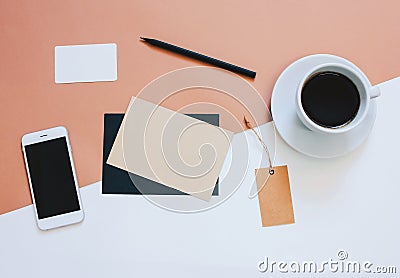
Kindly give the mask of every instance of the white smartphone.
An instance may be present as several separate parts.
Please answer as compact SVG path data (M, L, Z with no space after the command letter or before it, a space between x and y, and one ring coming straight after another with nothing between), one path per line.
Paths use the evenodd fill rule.
M66 128L62 126L27 134L22 137L22 146L32 198L38 226L42 231L75 223L82 221L84 217L74 165L73 161L71 148Z

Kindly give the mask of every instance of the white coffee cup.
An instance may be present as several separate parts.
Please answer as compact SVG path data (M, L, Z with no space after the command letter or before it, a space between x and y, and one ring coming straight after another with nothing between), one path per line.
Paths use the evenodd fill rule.
M339 63L326 63L315 66L307 72L301 80L298 85L296 96L296 111L301 122L308 128L313 131L329 134L339 134L350 131L359 125L365 118L368 112L371 99L380 96L380 89L376 86L372 86L363 72L357 68L350 67ZM322 126L310 119L303 108L301 98L304 85L309 79L317 74L324 72L334 72L342 74L351 80L357 88L360 98L360 103L358 111L355 117L350 122L343 126L330 128Z

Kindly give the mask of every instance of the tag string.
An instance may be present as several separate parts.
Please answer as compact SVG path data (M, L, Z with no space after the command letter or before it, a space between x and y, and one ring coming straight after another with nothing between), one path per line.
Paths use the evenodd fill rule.
M269 150L267 146L260 136L255 130L251 123L247 119L245 115L244 117L244 122L247 128L252 130L252 131L256 136L258 140L261 144L267 155L269 164L269 175L267 179L268 181L269 176L274 174L274 172L271 157ZM250 198L254 198L263 188L265 184L258 190L257 190L256 194L248 197Z
M269 165L269 170L270 174L273 174L273 170L272 167L273 167L271 158L269 150L267 146L259 135L255 130L251 124L247 119L245 115L244 117L244 121L247 127L252 130L252 131L256 136L258 140L262 145L266 153L267 153Z

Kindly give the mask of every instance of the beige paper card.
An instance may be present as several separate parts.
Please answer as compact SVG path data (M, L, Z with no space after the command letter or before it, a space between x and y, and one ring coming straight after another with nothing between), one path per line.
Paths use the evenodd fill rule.
M234 133L157 105L139 98L132 97L128 108L107 161L108 164L173 188L207 201L210 199L230 145Z
M294 223L294 217L288 171L287 166L277 166L273 167L274 173L268 177L269 173L269 168L256 169L256 178L257 186L259 191L258 196L263 227Z

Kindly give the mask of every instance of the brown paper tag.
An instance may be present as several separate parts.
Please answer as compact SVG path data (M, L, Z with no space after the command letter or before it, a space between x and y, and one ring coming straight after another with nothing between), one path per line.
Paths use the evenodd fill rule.
M294 223L294 217L288 172L287 166L277 166L273 167L274 173L268 177L269 172L269 168L256 169L256 180L258 191L259 189L258 196L263 227Z

